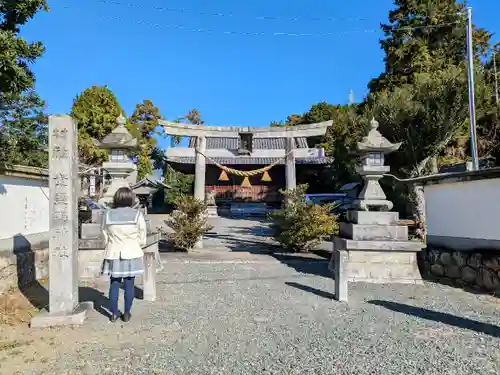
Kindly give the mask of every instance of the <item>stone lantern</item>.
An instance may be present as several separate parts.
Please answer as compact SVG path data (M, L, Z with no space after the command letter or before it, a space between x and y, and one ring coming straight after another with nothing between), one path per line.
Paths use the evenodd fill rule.
M390 167L384 165L384 155L399 149L401 143L393 144L383 137L378 130L378 122L372 119L370 132L358 143L356 152L361 158L362 163L357 170L364 180L364 186L354 203L354 209L347 212L347 222L339 223L339 236L333 238L333 251L329 267L335 274L335 296L337 300L347 301L348 282L387 283L421 284L422 280L417 263L417 253L425 247L423 243L416 241L410 241L408 235L408 227L399 223L399 213L391 211L393 204L386 197L378 181L386 173L390 171Z
M354 203L354 206L363 211L390 211L393 207L393 203L387 200L384 192L378 180L386 173L390 171L390 167L384 165L385 154L398 150L402 143L393 144L380 134L378 130L379 123L374 119L370 122L370 132L357 145L357 154L361 156L362 164L357 168L357 172L361 175L364 181L364 186L357 199Z
M130 157L131 151L137 148L137 140L129 132L125 126L126 122L125 117L121 114L117 119L117 127L109 134L102 139L99 143L99 147L108 151L108 161L103 163L102 167L106 174L106 183L108 186L106 192L99 202L105 204L109 204L112 200L114 193L121 187L130 187L130 185L135 184L137 179L137 167Z

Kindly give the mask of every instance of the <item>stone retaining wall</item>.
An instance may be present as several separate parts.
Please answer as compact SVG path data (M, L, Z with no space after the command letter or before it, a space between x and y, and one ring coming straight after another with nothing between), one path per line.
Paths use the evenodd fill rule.
M426 277L448 284L455 285L461 287L471 287L482 290L492 292L500 292L500 251L490 250L479 250L475 251L461 252L440 248L431 248L422 253L422 271Z
M13 287L26 285L49 276L49 250L47 248L26 251L15 254L3 252L0 252L0 295ZM100 249L94 250L84 250L79 252L79 277L83 279L89 279L99 277L103 256L104 250Z
M28 250L14 254L11 252L0 252L0 294L4 293L12 287L19 285L26 285L36 280L39 280L48 276L48 248L44 249Z
M26 285L49 276L49 256L48 241L35 242L32 238L31 242L27 241L23 242L23 246L8 249L0 247L0 295L13 287ZM79 277L83 279L90 279L99 277L104 256L104 252L102 240L80 240L80 249L78 253L78 267ZM145 249L158 243L159 238L157 234L150 234Z

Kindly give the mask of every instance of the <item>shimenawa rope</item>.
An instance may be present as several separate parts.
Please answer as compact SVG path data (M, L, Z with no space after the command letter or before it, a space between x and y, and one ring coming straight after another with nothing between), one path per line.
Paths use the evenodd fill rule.
M200 152L201 151L195 150L202 155L208 160L219 168L227 173L239 176L245 177L249 177L254 176L265 173L278 164L294 151L293 150L289 152L284 156L278 159L272 163L262 168L254 170L248 171L243 171L227 167L217 162L213 159Z

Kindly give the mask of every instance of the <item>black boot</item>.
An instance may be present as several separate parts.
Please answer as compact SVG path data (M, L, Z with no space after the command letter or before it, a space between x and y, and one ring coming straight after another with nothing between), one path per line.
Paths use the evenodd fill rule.
M130 312L127 312L123 314L122 317L123 322L129 322L131 318L131 316Z
M113 323L117 321L119 317L118 315L111 315L110 317L110 321Z

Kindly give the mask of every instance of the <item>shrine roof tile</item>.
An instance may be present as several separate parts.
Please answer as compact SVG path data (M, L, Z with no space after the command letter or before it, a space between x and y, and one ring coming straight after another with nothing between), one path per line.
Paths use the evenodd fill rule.
M218 137L207 137L206 149L223 149L236 150L240 148L240 138ZM253 149L262 149L266 150L281 149L286 149L285 138L253 138ZM298 148L307 148L308 146L307 141L305 137L295 138L296 146ZM196 137L190 137L189 142L189 147L194 149L196 141Z
M223 165L269 165L280 158L266 157L241 157L213 157L212 159L216 162ZM297 165L323 165L332 163L332 158L326 157L304 157L294 159ZM187 156L180 157L174 156L176 157L168 157L166 162L184 164L194 164L195 160L195 157ZM278 164L283 165L285 164L285 160L282 157ZM211 160L207 160L207 164L213 164Z

